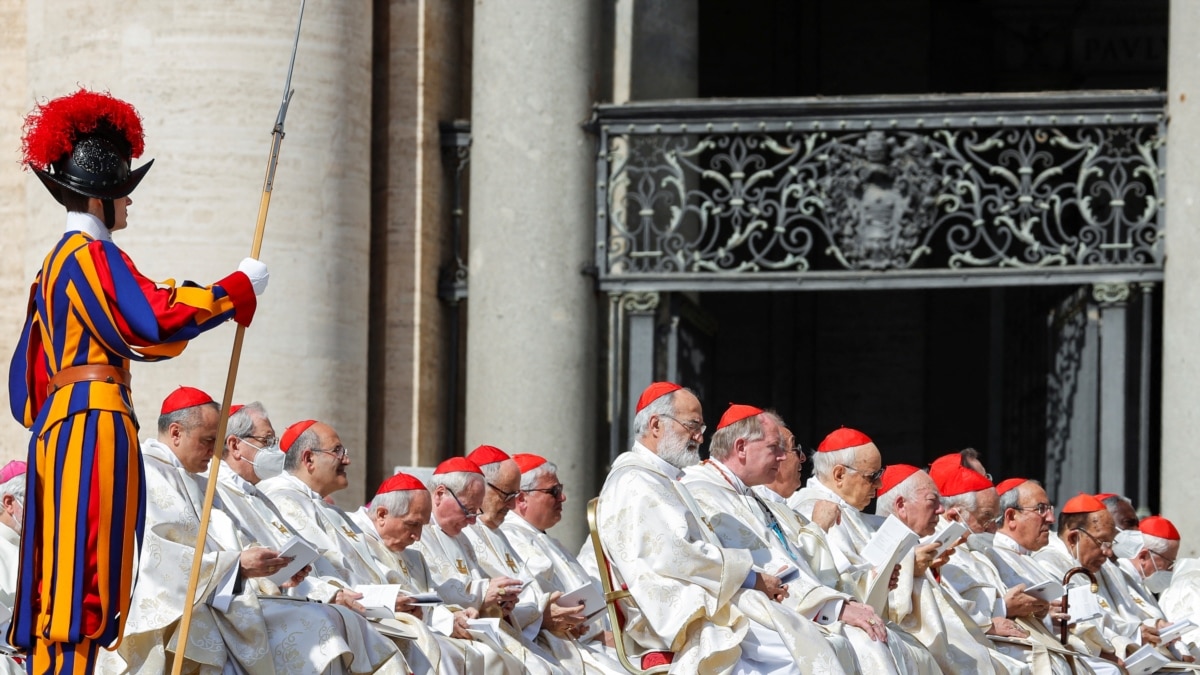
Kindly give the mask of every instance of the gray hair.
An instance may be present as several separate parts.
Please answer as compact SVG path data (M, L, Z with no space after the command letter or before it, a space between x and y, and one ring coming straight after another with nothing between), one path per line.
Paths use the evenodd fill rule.
M433 475L430 480L430 492L434 491L439 486L445 486L456 495L464 492L469 485L474 482L483 483L484 477L477 473L466 471L459 472L452 472Z
M947 510L954 508L973 514L978 507L977 493L973 491L953 496L948 496L942 495L940 499L942 507Z
M418 490L397 490L378 495L372 500L367 512L373 517L377 515L378 509L382 508L386 509L389 516L398 517L408 513L413 497Z
M857 460L857 453L860 446L833 451L813 453L812 462L814 474L820 479L826 479L831 477L835 467L841 465L852 466Z
M997 518L997 523L1003 523L1007 509L1020 509L1020 488L1026 483L1033 483L1040 486L1041 482L1028 478L1025 482L1011 489L1000 495Z
M157 426L159 434L166 434L172 424L177 424L185 431L191 431L201 423L201 409L207 407L219 410L220 406L214 401L192 406L159 416Z
M537 484L543 476L550 475L557 476L557 465L547 460L546 462L527 472L522 473L521 478L520 489L525 491L534 489Z
M8 495L12 496L22 504L25 504L27 474L22 473L1 484L0 485L0 498Z
M501 465L505 460L497 461L491 462L485 465L479 465L480 470L481 470L486 481L496 481Z
M252 433L254 422L256 416L265 419L270 417L261 402L256 401L245 405L236 412L231 414L227 422L226 437L233 436L243 439L249 437Z
M318 449L319 439L315 430L310 426L294 440L292 444L286 451L284 466L284 470L290 473L295 473L300 465L301 457L304 451L309 450Z
M894 513L895 503L901 496L907 502L913 501L916 497L916 493L919 482L917 478L923 473L918 470L887 492L877 496L875 510L876 515L885 517Z
M772 420L781 431L786 427L780 416L773 411L768 410L760 414L749 417L729 425L714 432L710 442L710 456L718 460L725 460L732 451L735 444L739 438L751 442L763 439L765 435L761 418L765 416Z
M675 398L679 391L686 391L695 395L689 388L683 388L657 398L635 415L633 423L633 435L635 439L640 439L647 434L651 418L655 416L664 416L675 415Z

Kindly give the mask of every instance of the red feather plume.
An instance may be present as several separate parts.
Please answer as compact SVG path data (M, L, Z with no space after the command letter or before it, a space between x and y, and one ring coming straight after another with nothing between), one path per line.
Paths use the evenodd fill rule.
M131 105L107 94L80 89L77 93L51 100L43 105L39 104L25 119L22 149L23 163L31 165L40 170L46 170L49 165L72 152L77 134L92 132L100 120L106 118L111 125L123 133L131 148L131 158L138 158L145 148L141 117Z

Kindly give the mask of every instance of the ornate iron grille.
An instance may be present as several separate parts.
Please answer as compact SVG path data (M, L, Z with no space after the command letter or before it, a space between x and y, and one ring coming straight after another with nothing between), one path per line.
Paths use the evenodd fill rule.
M1042 95L905 97L598 106L594 124L599 137L596 242L598 280L603 290L896 287L1067 283L1070 277L1091 281L1160 281L1163 259L1164 97L1156 92Z

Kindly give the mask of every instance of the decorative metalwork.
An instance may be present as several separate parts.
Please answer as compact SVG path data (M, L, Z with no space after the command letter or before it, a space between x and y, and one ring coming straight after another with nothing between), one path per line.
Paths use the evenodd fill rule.
M1163 99L1160 94L1084 94L1069 96L970 96L765 102L756 110L735 102L598 107L595 124L599 137L596 244L598 276L601 288L658 289L764 287L895 285L904 278L912 286L970 283L1065 283L1064 276L1105 280L1157 281L1162 271Z
M633 292L623 294L620 298L620 303L622 310L628 313L650 313L657 309L660 299L660 294L656 292Z
M1118 304L1127 302L1131 296L1132 285L1128 283L1113 282L1115 283L1100 283L1094 284L1092 294L1095 301L1102 304Z
M442 266L439 275L439 296L443 301L453 304L467 297L469 270L465 260L464 248L466 244L464 194L465 171L469 163L471 139L469 122L461 119L448 123L440 123L441 143L442 149L451 170L452 204L451 218L452 224L452 242L453 260Z
M1063 477L1063 469L1068 457L1071 431L1070 424L1075 415L1075 399L1079 391L1079 378L1083 365L1083 355L1088 329L1088 302L1085 288L1081 288L1052 313L1051 331L1056 333L1056 344L1048 377L1046 397L1047 412L1046 463L1046 485L1048 492L1057 496Z

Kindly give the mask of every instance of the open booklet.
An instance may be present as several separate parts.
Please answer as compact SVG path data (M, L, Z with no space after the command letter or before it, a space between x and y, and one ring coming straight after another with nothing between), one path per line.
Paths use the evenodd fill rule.
M918 536L894 515L889 515L862 551L861 555L872 568L872 578L869 584L866 601L879 613L883 614L886 610L888 587L894 568L919 542Z
M286 583L301 570L313 562L319 557L319 553L305 540L298 536L292 536L280 550L280 556L292 558L291 563L266 578L276 585L281 586Z
M1189 619L1182 619L1159 630L1159 636L1163 644L1165 644L1180 638L1183 634L1197 625Z
M1125 659L1124 664L1129 675L1147 675L1155 672L1169 664L1171 660L1162 654L1152 645L1146 644Z
M966 526L960 522L952 521L942 532L937 532L919 540L921 545L926 545L937 542L938 548L935 553L935 557L942 555L946 550L956 544L968 530Z
M1070 587L1067 592L1068 608L1071 624L1092 620L1103 615L1097 594L1092 592L1090 585L1085 584Z
M1025 588L1024 593L1046 602L1054 602L1066 594L1066 589L1062 584L1054 580L1050 580Z

